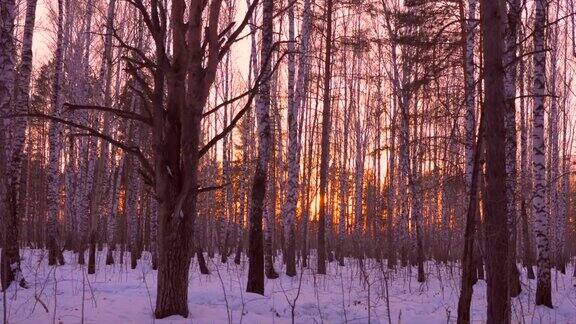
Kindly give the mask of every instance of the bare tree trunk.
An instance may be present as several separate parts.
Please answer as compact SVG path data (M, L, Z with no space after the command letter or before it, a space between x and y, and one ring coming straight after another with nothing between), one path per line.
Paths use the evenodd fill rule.
M486 181L486 209L485 222L486 230L487 298L488 302L487 313L487 323L510 323L509 272L510 267L508 258L509 238L506 204L506 165L505 142L505 111L506 105L504 89L504 70L503 66L504 40L504 25L505 5L504 1L497 1L481 0L481 10L482 40L484 56L484 68L486 136L486 168L487 172Z
M49 258L49 265L55 265L58 254L60 254L58 243L58 227L57 221L59 206L59 202L60 174L59 175L60 156L62 148L61 139L62 126L56 122L51 122L49 130L49 143L50 147L49 156L49 163L47 179L48 185L47 195L48 219L46 231L48 240ZM52 116L59 116L62 108L62 98L61 87L62 83L63 47L62 29L63 15L63 0L58 0L58 20L57 45L55 54L54 73L54 81L52 103Z
M510 3L507 17L504 61L505 71L504 88L506 99L506 112L505 116L506 138L506 185L507 205L509 233L510 237L509 252L510 270L509 274L510 286L510 297L516 297L521 293L520 275L516 263L517 221L517 202L516 198L517 194L517 152L516 109L515 101L516 97L516 80L517 68L516 70L517 31L520 21L520 0L512 0Z
M457 323L462 324L471 322L470 313L470 307L472 299L474 279L476 270L474 263L474 253L476 225L476 220L478 209L478 182L481 170L481 154L483 146L484 130L484 113L481 114L480 128L474 151L473 161L474 160L469 196L464 238L464 244L462 260L462 272L461 287L458 305L458 314Z
M119 164L116 168L112 179L113 183L112 186L111 207L108 216L106 234L107 232L107 242L108 248L106 258L106 265L114 264L114 260L113 251L116 250L116 243L118 215L118 201L119 199L118 194L120 190L121 181L123 172L124 158L122 157L119 162Z
M326 51L324 64L324 90L323 99L322 122L321 148L319 206L318 236L317 257L317 274L326 274L326 205L326 198L328 185L329 150L331 126L331 89L330 91L331 77L332 45L332 28L333 0L326 0L325 8L326 26Z
M294 89L294 82L296 70L294 54L290 53L288 59L288 121L288 180L286 192L286 200L284 208L284 226L286 246L286 274L289 276L296 276L296 237L295 228L296 208L298 195L300 164L300 150L301 150L298 120L300 109L303 105L307 88L307 84L309 65L307 62L309 49L311 20L311 0L304 0L304 7L302 29L302 38L300 48L298 71L298 77L296 81L296 86ZM295 48L294 43L295 39L294 30L294 6L290 6L288 14L289 16L289 37L291 41L288 46L291 53Z
M349 129L350 111L352 110L347 101L348 94L347 87L345 87L344 113L343 126L344 130L343 135L343 143L341 148L342 154L340 166L339 193L339 200L340 204L339 209L339 226L338 259L340 266L344 266L345 251L344 250L344 244L346 233L346 220L348 205L348 197L349 193L348 182L349 180L347 167L348 169L349 133L348 135Z
M26 13L22 45L20 66L16 75L14 68L15 51L14 44L14 1L6 1L0 6L2 20L0 28L0 41L3 45L0 55L3 62L1 81L4 90L0 92L6 97L0 99L0 112L10 111L16 114L24 114L28 112L29 93L32 64L32 49L33 31L35 22L36 0L27 0ZM2 287L6 288L12 280L18 280L21 287L27 286L20 269L19 243L19 224L23 210L20 205L21 199L22 164L25 139L26 119L21 117L12 120L4 129L10 133L10 142L4 142L7 162L6 173L0 175L5 177L8 181L6 187L6 212L4 216L5 240L2 251L2 263L0 269L2 280Z
M105 169L107 165L108 151L108 145L102 142L98 147L98 157L95 165L93 185L91 189L90 202L90 216L89 251L88 274L95 274L95 269L96 247L101 202L104 188L102 187L106 181ZM101 104L105 107L109 107L111 103L112 51L112 41L113 25L115 13L115 0L111 0L108 5L106 24L106 31L104 45L104 53L99 76L100 89L102 92ZM109 114L101 114L103 118L103 132L108 134L109 124ZM87 46L86 50L88 53L89 49ZM86 44L90 44L89 39Z
M355 115L355 121L354 125L355 131L355 162L354 185L354 210L355 222L354 239L356 246L355 255L360 261L364 259L363 246L361 241L362 237L364 219L362 201L363 203L363 186L365 154L365 140L364 134L365 128L361 125L360 102L360 80L356 80L356 94L351 93L351 102L357 105L351 109L353 114ZM354 60L358 67L361 63L361 59L356 57ZM352 71L358 73L359 71L359 67L356 71Z
M275 122L270 119L270 145L269 150L270 154L268 170L268 178L266 184L266 195L264 203L264 211L263 211L265 222L264 244L265 264L265 274L268 279L277 279L279 276L274 267L274 241L276 210L276 189L276 162L275 135Z
M258 90L258 98L256 104L256 113L258 125L258 132L259 142L257 163L252 187L250 211L249 267L247 287L247 291L264 295L264 260L262 224L262 220L266 190L267 170L268 172L271 139L269 110L270 106L270 83L269 79L271 75L270 57L272 56L273 18L273 0L263 0L263 24L261 56L261 74L265 78Z
M150 223L150 246L152 257L152 268L157 271L158 265L158 203L155 196L151 191L150 198L150 212L151 216Z
M534 93L533 122L533 162L534 184L534 196L532 200L532 205L535 221L535 227L536 243L538 251L537 263L538 267L536 301L536 305L542 305L552 308L551 288L550 257L550 244L549 239L550 225L549 221L545 194L547 185L546 180L545 141L544 136L544 114L545 110L544 101L546 93L545 89L546 71L545 31L546 25L546 0L535 0L534 41L534 72L533 89Z
M528 212L529 196L532 190L532 184L530 174L528 158L528 112L525 104L526 100L520 97L520 130L521 148L520 152L521 188L521 208L522 234L523 248L524 252L523 257L523 263L527 270L527 275L528 279L534 279L535 275L533 269L534 262L533 247L530 233L529 216ZM524 78L525 64L520 60L519 79L520 95L525 95ZM522 45L518 54L523 57L524 48ZM523 32L519 38L523 39Z
M560 243L562 234L562 224L560 210L561 199L560 194L561 183L560 166L561 163L559 153L559 137L560 129L559 124L558 93L557 89L559 64L555 64L558 60L558 46L551 46L550 62L554 62L550 67L549 91L552 96L550 98L550 106L548 112L548 139L549 143L548 150L548 169L547 180L549 199L549 216L552 223L550 231L552 254L551 252L552 264L558 269L560 269L560 254L561 247ZM559 44L559 29L558 24L555 24L547 28L549 37L551 44ZM559 8L556 4L553 20L558 22L559 18Z
M387 229L387 241L388 245L387 254L387 265L388 269L394 269L397 264L397 259L396 244L394 234L394 218L395 210L394 206L396 190L395 186L396 182L395 176L396 174L396 133L397 95L392 98L394 109L390 122L390 150L387 173L388 182L387 203L387 217L386 221Z

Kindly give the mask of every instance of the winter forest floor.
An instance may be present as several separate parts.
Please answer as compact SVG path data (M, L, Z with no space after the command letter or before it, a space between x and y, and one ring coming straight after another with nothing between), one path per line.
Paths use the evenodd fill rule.
M22 267L30 289L22 289L14 285L2 297L1 309L6 305L8 323L81 323L131 323L291 323L291 306L300 289L294 313L295 323L451 323L456 321L460 282L458 265L448 266L427 262L427 283L421 284L415 280L416 273L400 268L396 271L383 270L378 263L367 261L363 272L355 260L346 260L347 267L339 267L335 262L330 263L327 276L316 275L309 269L293 278L282 275L278 280L266 280L265 296L245 293L247 264L244 259L241 265L220 263L219 258L207 259L211 275L200 275L194 258L189 281L189 319L174 316L163 320L153 320L156 285L156 271L151 269L148 254L144 254L135 271L129 268L129 253L122 265L104 266L105 252L98 252L96 275L87 275L85 266L77 265L74 253L65 252L66 266L47 267L47 252L40 250L22 250ZM554 310L534 306L535 280L528 280L522 271L523 291L519 298L514 299L512 310L513 323L576 323L576 278L571 277L573 269L570 265L566 276L553 271L553 292ZM472 322L485 323L485 300L486 282L480 281L474 287L472 310Z

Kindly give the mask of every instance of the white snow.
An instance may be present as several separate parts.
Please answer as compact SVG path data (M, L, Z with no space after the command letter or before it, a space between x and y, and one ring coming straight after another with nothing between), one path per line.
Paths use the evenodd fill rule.
M78 265L74 254L65 252L66 266L47 267L47 251L24 249L22 253L22 271L31 288L24 289L14 285L6 292L8 323L79 323L83 320L87 323L291 323L291 308L301 280L301 287L295 310L295 323L389 323L428 323L455 323L457 312L457 300L460 286L458 265L449 266L428 262L426 266L428 280L424 285L415 281L415 271L410 273L405 269L390 271L375 262L366 262L366 271L361 271L356 260L347 260L347 267L340 267L331 262L326 276L316 275L310 269L292 279L283 275L278 280L266 280L265 296L245 292L247 268L246 259L239 266L233 263L221 264L218 257L207 261L212 275L200 275L194 258L189 280L189 318L174 316L161 320L154 320L153 313L156 285L156 272L150 268L150 256L145 253L136 270L129 269L129 253L125 254L124 265L104 266L105 252L98 252L98 266L96 275L87 275L85 266ZM554 310L534 306L535 280L528 280L522 272L523 293L513 301L512 318L514 323L576 323L576 279L571 277L573 268L569 267L567 276L553 271L553 294ZM481 281L473 287L472 322L485 323L486 303L485 299L486 283ZM277 258L277 270L282 258Z

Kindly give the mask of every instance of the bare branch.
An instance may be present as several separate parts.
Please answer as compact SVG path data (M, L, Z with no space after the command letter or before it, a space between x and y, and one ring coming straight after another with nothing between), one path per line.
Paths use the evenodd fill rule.
M123 118L140 121L148 125L152 125L152 122L150 118L139 114L127 111L107 107L92 105L78 105L67 103L65 103L64 106L71 110L94 110L112 113L117 116Z
M153 168L149 161L146 158L138 146L132 146L115 139L90 127L73 122L68 120L53 116L38 112L31 112L33 113L17 114L13 114L0 116L0 118L15 118L24 117L41 118L64 124L87 132L86 136L92 136L97 137L119 148L128 153L132 154L137 157L140 162L146 171L153 175Z

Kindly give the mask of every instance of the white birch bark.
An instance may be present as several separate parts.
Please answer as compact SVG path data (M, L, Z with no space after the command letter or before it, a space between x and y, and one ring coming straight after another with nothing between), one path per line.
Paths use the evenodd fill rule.
M25 286L21 273L18 243L18 200L22 151L24 139L25 118L16 118L8 120L4 119L0 122L3 131L0 137L0 150L4 151L0 155L0 163L2 167L0 171L0 184L1 202L0 202L3 238L0 275L3 289L7 289L13 280L19 281ZM14 37L15 19L15 4L13 0L0 2L0 115L15 113L19 113L18 97L19 91L19 84L16 79L15 66L15 41ZM14 94L15 85L16 89Z
M58 217L59 205L60 174L59 170L62 147L62 127L60 123L51 121L49 128L49 162L47 178L47 203L48 209L46 234L48 239L49 253L49 264L54 265L56 261L58 245L57 241L58 237L57 221ZM55 55L54 72L54 80L52 102L52 116L59 117L62 109L62 90L61 88L63 76L63 29L63 0L58 0L57 40Z
M535 220L535 234L538 253L537 262L538 267L537 280L536 305L544 305L552 308L551 293L550 250L549 234L550 230L549 217L547 211L546 196L546 172L544 128L545 96L546 66L545 37L546 15L546 0L535 0L534 43L534 69L533 90L534 94L533 103L533 160L534 194L532 202L533 213Z
M474 61L475 35L474 31L476 24L476 8L477 0L469 0L468 5L468 16L465 26L466 37L465 70L465 97L466 107L465 130L465 157L466 161L465 178L465 187L466 197L469 197L469 193L471 186L472 173L474 161L474 154L473 150L475 140L476 122L475 106L476 96L475 69Z
M35 22L35 17L37 0L28 0L27 5L20 61L18 72L16 76L16 86L14 96L15 108L14 106L14 113L23 114L28 112L29 95L32 65L32 49L33 33ZM11 127L12 132L11 145L11 158L10 173L14 179L10 183L17 195L20 191L20 176L25 138L26 118L15 118Z
M264 25L262 33L261 58L262 58L260 72L265 79L258 88L258 96L256 102L256 108L257 130L259 142L258 145L258 153L251 196L250 215L250 231L249 254L250 259L248 277L247 292L251 292L263 294L264 292L263 272L264 260L262 241L262 221L266 191L266 185L270 156L271 140L270 117L270 84L273 32L272 20L273 12L273 4L272 0L265 0L263 4L263 17Z
M295 89L294 84L296 64L294 52L295 50L294 9L291 5L288 13L289 17L289 37L288 50L291 52L288 57L288 114L287 118L288 124L288 150L287 154L288 170L288 180L286 192L286 199L283 211L285 238L290 246L295 249L293 242L295 239L295 219L299 184L300 158L300 144L298 118L303 101L305 97L308 75L309 64L307 62L307 57L309 49L311 20L311 7L310 0L305 0L302 26L301 30L302 36L299 52L298 75ZM289 273L295 275L295 271Z
M96 166L97 146L97 139L90 137L83 137L79 139L80 161L80 165L84 167L84 171L82 191L80 198L81 208L79 220L79 263L84 264L84 252L90 235L92 219L97 211L93 209L97 206L93 198L96 198L97 193L93 192ZM72 88L72 97L76 104L87 104L89 97L89 90L88 83L90 72L89 66L93 4L93 0L88 0L86 6L86 14L83 21L83 28L78 38L79 51L76 57L75 65L71 67L78 83ZM94 127L95 118L93 112L82 112L80 117L90 126Z

